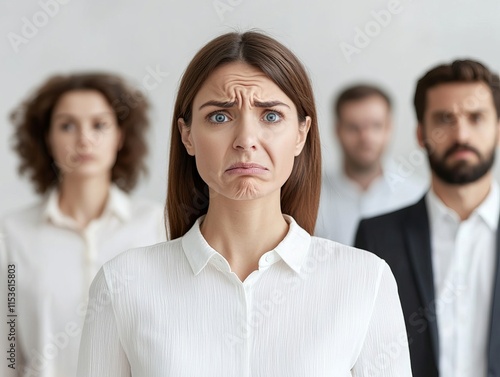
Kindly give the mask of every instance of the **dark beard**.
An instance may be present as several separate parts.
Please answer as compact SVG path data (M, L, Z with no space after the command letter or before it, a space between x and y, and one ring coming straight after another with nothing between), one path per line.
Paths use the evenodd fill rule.
M496 145L487 157L488 158L482 158L480 153L474 148L470 146L462 144L456 144L449 149L448 149L442 158L438 159L435 154L431 152L430 146L426 144L426 148L429 158L430 168L440 179L449 184L461 185L471 183L478 180L491 170L495 160L496 150ZM476 165L471 165L465 161L461 161L452 166L446 165L446 159L457 150L468 150L473 152L478 156L480 161Z

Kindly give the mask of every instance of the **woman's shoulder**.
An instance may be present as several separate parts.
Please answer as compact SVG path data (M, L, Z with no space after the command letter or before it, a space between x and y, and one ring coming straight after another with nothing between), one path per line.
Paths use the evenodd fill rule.
M322 266L317 268L319 279L324 283L341 291L354 293L358 298L361 297L368 303L376 296L382 281L387 277L392 278L392 274L389 267L385 261L371 252L346 245L330 240L317 237L313 237L311 248L310 267L309 269L314 271L314 266Z
M173 263L175 259L181 258L183 253L182 248L181 239L179 238L174 240L166 241L151 245L130 249L123 252L106 262L103 266L104 270L137 269L143 268L148 266L169 265Z
M360 267L376 267L381 268L386 264L385 261L373 253L368 251L343 244L324 238L313 236L311 246L313 254L320 256L324 259L333 262L337 265L343 265L343 267L351 267L355 268Z
M25 227L31 224L40 222L45 208L45 200L39 200L39 201L26 205L25 206L11 211L1 216L0 221L3 227L20 226Z

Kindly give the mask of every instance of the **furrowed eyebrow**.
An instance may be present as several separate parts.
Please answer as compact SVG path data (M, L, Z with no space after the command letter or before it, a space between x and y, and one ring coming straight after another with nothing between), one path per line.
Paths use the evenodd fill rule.
M205 107L211 106L223 108L229 108L233 107L236 103L235 101L231 102L227 102L227 101L224 102L212 100L203 104L199 107L199 111L200 110Z
M436 112L432 113L432 118L437 119L438 119L444 116L456 116L456 114L455 113L451 111L447 111L443 110L444 111L438 110L440 111L434 111Z
M236 101L230 102L225 101L225 102L211 100L203 104L199 107L199 111L200 110L205 107L210 106L218 107L223 108L229 108L233 107L236 103ZM259 101L256 101L253 103L255 107L264 108L266 108L278 106L284 106L289 108L290 107L286 104L282 102L278 101L267 101L263 102Z
M256 101L254 102L254 106L262 108L265 108L279 106L284 106L289 108L290 107L286 104L282 102L278 101L268 101L264 102Z
M483 114L488 113L486 109L479 108L481 109L468 110L458 113L458 114L452 111L440 110L433 113L432 116L435 119L439 119L444 116L456 116L464 113L469 115L474 114Z

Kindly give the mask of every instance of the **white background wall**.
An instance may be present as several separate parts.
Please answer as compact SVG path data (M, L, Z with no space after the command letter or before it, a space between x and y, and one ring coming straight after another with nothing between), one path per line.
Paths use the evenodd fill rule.
M393 97L395 104L395 132L389 158L397 163L410 157L418 148L415 139L415 118L412 106L412 98L416 81L430 66L456 58L471 57L482 61L495 71L500 71L500 1L496 0L389 0L353 1L218 0L168 1L28 0L23 1L5 0L0 3L0 162L0 215L37 200L29 182L17 176L18 159L11 149L12 128L7 115L32 90L51 74L79 70L105 70L118 72L140 87L149 70L157 68L168 75L158 76L157 86L146 92L153 105L151 116L153 126L150 135L149 177L142 182L136 193L164 202L170 126L174 98L180 76L193 55L202 45L221 33L252 28L262 29L288 46L300 57L309 70L315 90L324 155L325 170L338 166L338 148L333 138L331 104L333 96L341 87L355 81L367 80L385 87ZM347 59L339 46L343 43L361 48ZM377 23L375 15L389 7L397 12ZM367 29L374 36L364 41L354 39L359 30ZM9 39L14 33L27 40L15 49ZM418 176L426 176L427 166L422 164L413 172ZM26 19L35 25L36 30L23 30ZM494 173L499 177L498 166Z

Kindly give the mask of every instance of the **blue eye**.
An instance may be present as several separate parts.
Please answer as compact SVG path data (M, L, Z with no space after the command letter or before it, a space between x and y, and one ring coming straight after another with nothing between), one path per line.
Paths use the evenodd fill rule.
M229 120L228 116L223 113L219 113L210 114L208 120L214 123L223 123L228 121Z
M281 115L278 113L274 111L273 111L265 114L264 119L266 122L275 123L281 120Z

